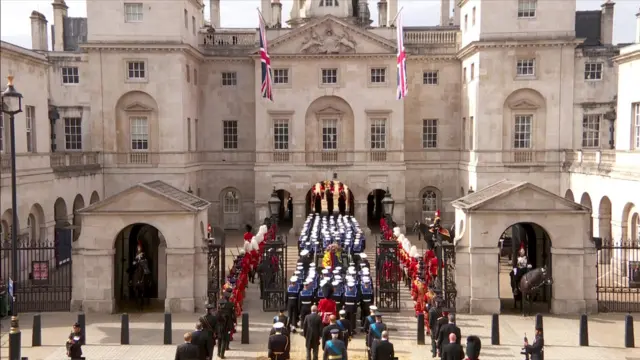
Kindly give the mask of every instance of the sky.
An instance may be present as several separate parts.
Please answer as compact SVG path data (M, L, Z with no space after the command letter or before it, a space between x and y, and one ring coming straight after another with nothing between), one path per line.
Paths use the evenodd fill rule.
M0 0L0 36L2 40L13 43L26 48L31 48L30 29L30 14L34 9L46 15L49 25L53 24L52 0ZM246 14L256 14L255 9L260 6L260 0L221 0L221 26L226 27L257 28L257 15L249 16ZM399 8L403 8L404 26L430 26L437 25L439 21L440 0L399 0ZM632 43L635 38L636 19L635 15L640 7L640 0L615 0L614 21L614 43ZM86 0L66 0L68 7L68 15L72 17L86 17ZM541 1L577 1L577 10L598 10L604 0L537 0ZM283 4L283 20L288 20L292 4L292 0L280 0ZM377 0L369 0L369 7L372 19L377 21ZM208 0L205 0L205 18L209 18ZM148 1L183 1L181 0L144 0ZM98 1L123 1L121 0L94 0ZM49 46L51 46L51 37L49 33ZM507 0L492 0L496 1L509 1Z

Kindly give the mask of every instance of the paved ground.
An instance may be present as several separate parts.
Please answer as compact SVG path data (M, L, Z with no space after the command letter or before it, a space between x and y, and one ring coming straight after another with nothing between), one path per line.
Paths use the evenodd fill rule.
M163 314L131 314L131 346L118 346L120 339L120 315L87 315L87 345L82 348L88 360L173 360L175 355L175 345L163 347ZM624 331L623 314L590 316L590 347L578 347L578 319L574 317L545 317L546 360L640 360L640 349L624 349ZM490 316L458 316L458 322L464 336L473 334L480 336L483 342L482 360L523 359L519 352L524 334L532 338L534 321L531 317L501 315L501 346L490 346ZM43 347L31 347L32 327L32 314L23 314L20 318L22 337L22 355L31 360L67 360L63 345L71 325L76 320L76 314L64 313L47 313L42 315L43 335ZM250 344L241 345L238 339L231 344L232 350L227 352L227 359L261 359L266 353L266 342L274 314L262 313L256 284L249 286L244 310L250 313ZM427 345L416 345L416 322L410 309L410 301L405 301L402 313L385 315L385 321L391 329L391 340L395 345L397 355L401 360L430 359L428 338ZM176 314L173 320L173 344L179 344L184 333L193 329L197 314ZM351 360L364 359L364 341L362 335L357 335L351 345L349 353ZM292 337L292 360L304 359L304 339L295 333ZM0 359L8 358L8 322L5 318L2 323ZM640 347L640 314L635 314L636 344ZM288 264L290 268L296 262L291 255ZM406 299L409 293L404 289L402 297Z

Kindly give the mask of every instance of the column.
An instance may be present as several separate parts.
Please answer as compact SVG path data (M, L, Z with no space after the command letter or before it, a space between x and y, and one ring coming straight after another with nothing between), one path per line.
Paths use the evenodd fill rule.
M307 209L305 208L306 204L306 201L293 201L293 222L292 227L288 235L294 236L300 233L302 227L306 218Z
M470 303L469 312L472 314L485 314L500 313L499 273L498 247L492 247L490 248L471 248L469 256L470 260L469 264L470 276Z
M166 248L166 265L167 281L165 305L165 312L177 313L181 312L188 313L193 313L195 310L194 285L194 267L196 263L195 252L195 248Z
M365 199L364 201L354 200L354 214L362 230L364 231L365 235L370 235L371 232L367 225L367 202Z

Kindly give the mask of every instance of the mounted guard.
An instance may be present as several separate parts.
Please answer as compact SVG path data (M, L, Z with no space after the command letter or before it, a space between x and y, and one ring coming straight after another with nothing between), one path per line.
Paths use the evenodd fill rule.
M151 272L146 255L143 250L142 243L139 239L137 243L136 255L131 265L127 271L131 275L130 285L135 298L140 301L138 302L141 310L146 298L146 292L150 285L151 279Z

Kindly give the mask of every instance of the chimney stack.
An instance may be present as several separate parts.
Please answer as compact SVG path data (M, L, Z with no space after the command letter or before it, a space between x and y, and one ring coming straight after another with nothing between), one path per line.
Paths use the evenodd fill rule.
M282 5L279 0L273 0L271 7L273 19L273 26L276 28L281 28L282 26Z
M394 26L395 28L395 23L392 23L396 17L398 13L398 0L387 0L387 26L390 27Z
M440 26L447 26L449 25L450 15L450 0L440 0L441 2L440 24Z
M388 22L387 15L387 9L388 5L386 0L381 0L377 3L378 9L378 26L381 27L386 27Z
M601 15L600 38L602 45L611 45L613 40L613 27L614 11L614 7L615 3L611 0L607 0L604 4L601 5Z
M461 9L459 5L459 1L456 0L453 12L453 25L458 26L460 26L461 20Z
M32 49L35 51L48 51L48 43L47 22L46 17L42 14L36 11L33 11L30 17L31 21L31 29Z
M53 8L54 19L53 32L53 51L57 51L61 52L64 51L64 20L67 16L67 11L68 7L64 0L55 0L52 4Z
M266 27L270 27L273 26L272 15L271 10L272 12L271 5L271 0L261 0L261 8L260 10L262 14L262 16L265 22Z
M640 7L636 16L636 36L635 43L640 44Z
M221 28L220 27L220 0L209 0L210 6L210 20L211 26L215 29Z

